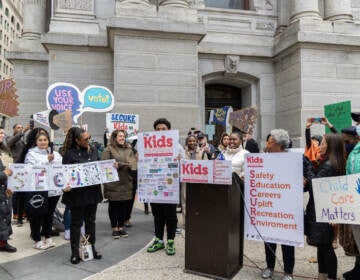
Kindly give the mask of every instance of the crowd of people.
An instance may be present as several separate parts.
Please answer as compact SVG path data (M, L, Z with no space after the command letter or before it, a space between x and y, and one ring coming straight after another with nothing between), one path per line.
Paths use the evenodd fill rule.
M11 206L18 226L22 226L25 215L30 223L31 235L35 249L44 250L55 245L52 239L52 220L59 199L65 206L65 239L70 239L71 249L70 263L77 265L80 261L79 249L81 235L86 235L92 247L92 252L95 259L99 259L103 256L95 249L96 237L96 219L97 205L105 198L108 202L108 212L111 229L111 236L116 239L128 237L127 228L132 226L130 221L137 187L137 165L138 155L135 147L126 141L127 136L126 131L120 130L113 131L103 152L99 154L95 146L90 143L91 137L87 131L74 126L67 132L63 145L58 152L54 150L47 131L41 128L22 127L19 123L13 126L13 135L5 138L4 130L0 128L0 150L1 154L0 169L0 251L15 252L15 248L7 242L12 233L11 224ZM311 179L360 173L360 126L354 126L343 129L340 134L325 117L315 121L330 128L331 133L311 136L310 128L316 119L310 117L306 122L305 138L306 146L303 157L303 182L304 192L309 192L309 199L305 211L305 234L309 244L317 247L318 279L337 279L337 258L334 250L338 237L341 245L348 244L352 237L352 248L344 245L345 250L357 251L354 269L344 274L345 279L360 279L360 255L357 249L360 245L360 225L342 227L332 224L316 222L314 198ZM102 193L101 185L94 185L83 188L75 188L67 187L61 191L16 192L12 194L6 187L6 179L13 173L8 167L11 162L35 165L70 164L101 160L114 159L120 181L104 184ZM195 128L190 128L183 148L179 143L179 152L178 159L199 160L228 160L232 162L232 169L243 181L245 154L260 152L259 146L250 134L237 130L229 134L224 132L221 136L217 147L209 143L206 134ZM152 213L154 218L155 236L153 243L147 248L147 252L151 253L164 249L169 256L176 253L174 241L178 224L176 204L150 203ZM287 131L280 129L274 129L268 135L264 149L266 153L279 153L288 152L292 142ZM292 280L295 262L295 249L291 246L282 245L284 268L283 280ZM276 243L265 243L266 266L261 275L264 279L271 278L274 272ZM153 127L155 131L171 130L171 124L165 117L154 121ZM181 184L181 203L184 209L186 198L186 184ZM351 118L360 125L360 114L353 113ZM42 205L34 205L34 201L42 201ZM166 227L166 242L163 241Z

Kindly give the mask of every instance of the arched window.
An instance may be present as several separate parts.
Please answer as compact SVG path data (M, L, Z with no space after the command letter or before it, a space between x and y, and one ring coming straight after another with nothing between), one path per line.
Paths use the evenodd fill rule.
M11 22L13 25L15 21L14 16L11 16Z
M249 0L205 0L205 6L208 7L222 8L229 9L239 9L248 10L249 8Z
M17 22L16 27L17 31L20 31L20 24L18 23Z
M8 18L9 14L9 11L7 7L5 10L5 14Z

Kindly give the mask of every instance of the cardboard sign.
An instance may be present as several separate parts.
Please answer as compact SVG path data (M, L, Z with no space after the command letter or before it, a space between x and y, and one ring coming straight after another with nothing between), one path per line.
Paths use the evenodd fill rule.
M15 83L13 79L6 79L1 81L0 82L0 114L1 114L8 117L13 117L18 116L18 112L17 114L19 102L16 100L18 97L16 93Z
M235 111L231 113L230 114L229 122L231 125L236 127L242 131L245 132L252 134L256 123L257 116L257 112L256 108L250 107L252 108L247 108Z
M110 133L115 130L124 130L128 133L127 138L137 135L137 134L139 130L139 115L135 114L115 113L107 113L106 116L106 127Z
M312 180L312 185L315 203L316 221L319 222L326 222L346 224L360 224L360 174L353 174L344 176L319 178Z
M180 169L181 178L181 182L198 183L217 184L232 185L231 161L213 160L214 161L200 160L181 160Z
M334 127L339 131L340 131L344 128L348 127L352 125L351 112L351 103L350 101L347 101L343 102L326 105L324 107L325 116ZM325 132L330 134L330 130L327 126Z
M245 204L249 214L245 216L245 237L250 240L255 240L288 245L302 247L304 246L303 225L303 189L302 154L298 153L278 153L250 154L245 154Z
M56 125L64 131L68 131L72 126L72 117L70 109L62 113L58 114L53 117L53 121L55 125Z

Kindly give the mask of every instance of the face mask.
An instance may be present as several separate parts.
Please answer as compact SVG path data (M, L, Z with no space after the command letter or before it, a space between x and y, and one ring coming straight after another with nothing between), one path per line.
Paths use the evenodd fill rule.
M348 154L354 149L355 145L347 143L345 145L346 150Z

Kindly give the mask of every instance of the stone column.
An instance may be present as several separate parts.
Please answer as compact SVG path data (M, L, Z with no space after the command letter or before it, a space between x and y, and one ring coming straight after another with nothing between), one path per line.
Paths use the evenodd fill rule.
M324 14L324 18L325 20L336 21L353 21L353 18L351 12L351 0L325 0L324 3L324 9L325 7Z
M318 0L290 0L290 23L295 21L301 18L306 18L321 19L319 12L319 9Z
M23 7L23 28L22 37L25 39L32 39L30 40L40 39L41 35L45 30L46 16L46 0L25 0Z
M162 6L176 7L185 8L189 8L191 3L190 4L191 0L159 0L159 5Z

